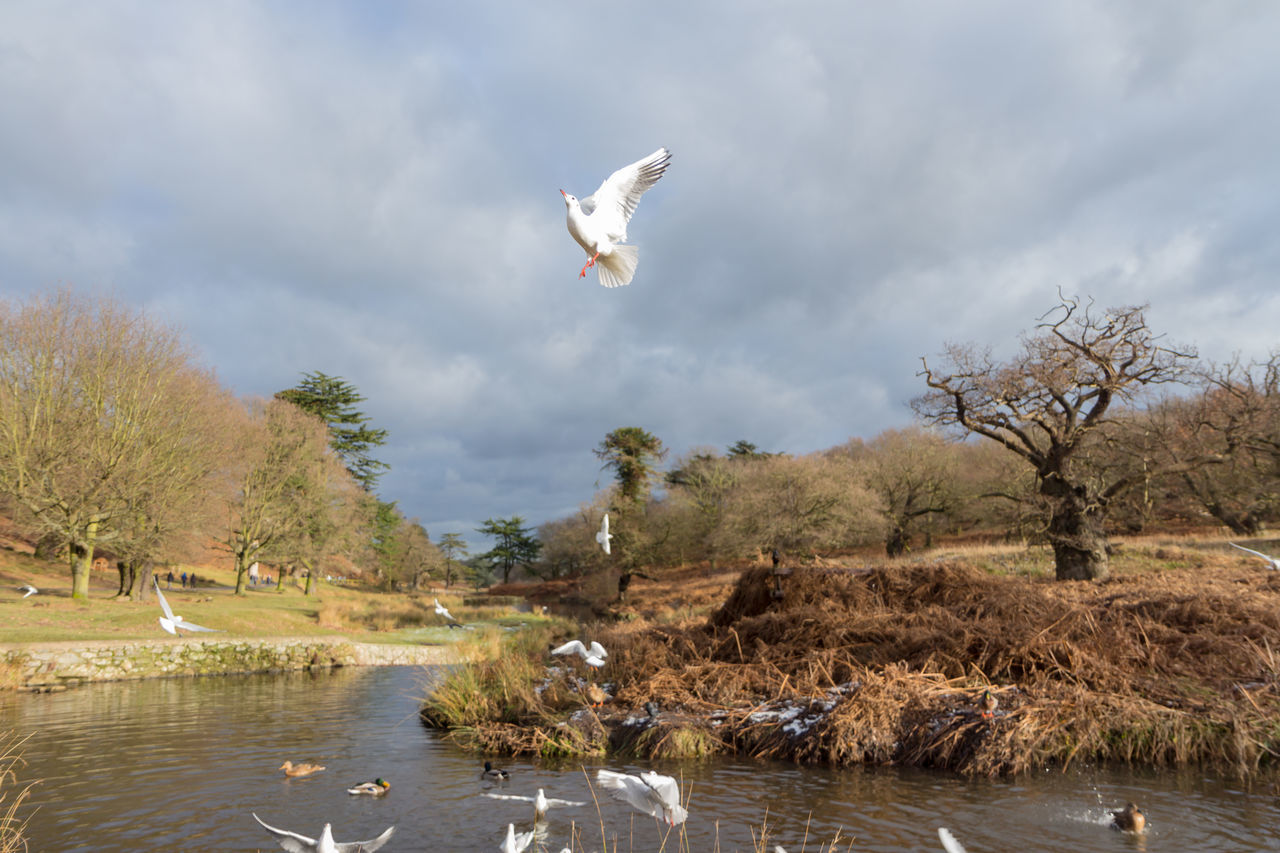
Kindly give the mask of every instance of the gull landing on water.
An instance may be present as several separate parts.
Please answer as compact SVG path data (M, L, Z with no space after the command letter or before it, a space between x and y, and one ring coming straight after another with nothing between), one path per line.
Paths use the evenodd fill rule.
M613 797L630 805L635 809L659 819L671 826L683 823L687 818L688 812L680 803L679 785L674 778L653 772L643 772L636 776L600 769L597 773L597 780L601 787L608 789Z
M643 159L617 170L606 179L595 193L581 200L561 190L567 209L567 225L569 232L590 257L580 273L580 278L584 277L588 268L596 265L600 285L610 288L629 284L634 276L638 261L638 248L621 244L627 240L627 225L637 206L641 196L661 178L670 161L670 152L664 147Z
M336 842L331 832L331 824L326 823L319 838L314 839L295 833L270 826L253 814L254 819L276 838L281 848L292 853L355 853L371 853L380 849L394 833L394 827L389 828L376 838L369 840L354 842Z

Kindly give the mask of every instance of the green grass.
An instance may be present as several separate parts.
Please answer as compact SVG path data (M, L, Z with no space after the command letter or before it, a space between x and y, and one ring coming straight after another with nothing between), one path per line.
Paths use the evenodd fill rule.
M320 582L313 596L304 596L301 589L288 579L282 592L275 587L249 586L244 596L234 596L234 571L200 568L201 588L184 591L177 581L164 593L174 611L195 624L226 631L217 637L297 637L341 635L357 642L436 645L454 644L473 632L446 628L443 619L435 614L431 595L406 595L349 585L341 586ZM119 580L115 570L92 573L88 602L71 600L69 567L62 563L49 563L18 552L0 551L0 643L41 643L65 641L150 639L166 637L157 624L160 610L154 596L144 603L114 598ZM510 606L463 607L461 597L471 591L459 587L439 599L457 618L467 624L509 626L543 621L539 615L515 612ZM29 582L41 591L25 600L17 588Z

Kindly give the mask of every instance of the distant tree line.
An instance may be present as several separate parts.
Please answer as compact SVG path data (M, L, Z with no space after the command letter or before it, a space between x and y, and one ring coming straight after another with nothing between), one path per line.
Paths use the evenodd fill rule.
M665 451L659 438L633 426L615 430L595 449L616 482L571 516L546 523L538 531L542 551L528 571L542 577L610 571L759 556L775 549L792 557L879 544L890 557L930 546L937 537L982 536L1048 544L1053 549L1058 579L1097 579L1108 575L1109 535L1217 524L1238 535L1254 534L1280 519L1280 354L1253 363L1203 364L1192 347L1170 345L1148 327L1143 306L1098 310L1093 304L1064 297L1023 339L1016 354L1001 362L976 345L950 345L937 365L925 358L921 375L928 390L913 402L918 424L809 454L764 453L742 440L724 452L695 448L659 472ZM610 513L615 547L607 557L593 538L605 511Z
M119 595L145 597L154 567L187 559L216 543L229 555L237 572L237 593L244 591L250 565L266 561L305 578L308 594L320 574L348 574L356 565L380 583L417 585L425 576L444 574L445 560L420 525L374 494L377 477L387 466L370 455L386 438L356 407L364 398L344 380L315 372L270 400L239 400L197 364L178 333L109 299L89 299L65 290L25 302L0 304L0 511L47 556L61 553L68 562L73 598L88 598L89 572L96 554L110 554L120 573Z

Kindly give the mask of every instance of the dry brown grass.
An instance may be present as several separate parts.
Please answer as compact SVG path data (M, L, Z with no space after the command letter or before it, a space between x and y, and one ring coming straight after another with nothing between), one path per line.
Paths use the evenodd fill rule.
M776 579L767 568L747 571L725 603L706 623L604 632L619 707L636 707L655 698L673 718L719 716L722 748L773 758L836 763L907 763L989 774L1089 759L1159 766L1205 764L1246 774L1271 761L1280 745L1280 576L1196 552L1181 554L1164 547L1159 559L1189 564L1184 568L1121 573L1101 584L1065 584L1023 576L995 575L958 562L854 570L804 569L782 579L782 599L774 598ZM1002 702L995 720L983 719L973 706L978 694L991 684Z

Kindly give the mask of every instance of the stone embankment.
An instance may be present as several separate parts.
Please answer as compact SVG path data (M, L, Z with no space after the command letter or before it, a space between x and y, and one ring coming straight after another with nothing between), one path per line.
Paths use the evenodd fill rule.
M42 691L57 690L89 682L165 677L240 674L353 666L451 664L453 651L447 647L390 645L358 643L339 637L220 640L187 638L145 641L95 641L30 644L0 644L0 681L19 689Z

